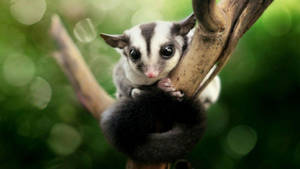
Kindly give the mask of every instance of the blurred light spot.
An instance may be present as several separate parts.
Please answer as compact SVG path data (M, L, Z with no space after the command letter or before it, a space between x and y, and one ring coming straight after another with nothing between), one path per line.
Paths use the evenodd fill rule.
M34 75L35 70L35 66L31 59L26 56L15 55L13 56L8 56L4 62L3 71L5 80L10 84L16 86L23 86L30 82L32 79Z
M27 25L31 25L41 20L46 10L47 6L45 0L11 0L11 5L10 9L11 13L17 21L23 24Z
M155 9L151 9L145 8L147 9L141 9L136 12L132 17L131 21L132 25L136 25L138 24L147 22L152 21L161 20L163 18L161 14L157 11L153 10Z
M283 6L279 6L274 5L276 6L271 6L264 14L262 18L262 22L264 26L265 30L273 36L281 36L287 34L290 30L292 24L291 21L291 15L289 10Z
M116 8L120 5L122 0L108 0L110 1L105 1L105 3L101 3L101 4L99 3L101 9L105 11L109 11ZM116 10L115 12L117 12Z
M251 128L247 126L237 126L230 130L229 134L228 134L226 139L228 148L234 155L243 156L247 154L255 147L257 140L257 135L255 131Z
M53 126L51 130L50 135L48 139L48 143L51 149L56 153L60 155L68 155L74 152L80 145L82 140L81 136L77 130L70 126L62 123L58 123Z
M50 101L51 99L52 94L52 90L51 87L47 81L40 77L36 77L38 78L35 78L30 87L30 102L35 106L40 109L45 109Z
M86 18L78 22L75 26L73 31L75 36L80 42L84 42L85 43L93 41L96 37L97 36L96 33L93 23L92 23L90 18Z

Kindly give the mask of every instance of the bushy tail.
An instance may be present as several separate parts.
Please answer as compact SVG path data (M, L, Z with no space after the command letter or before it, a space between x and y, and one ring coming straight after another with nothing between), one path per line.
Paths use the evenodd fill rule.
M177 159L181 158L189 152L199 140L202 136L205 128L205 121L204 110L201 104L185 97L181 102L171 96L167 93L160 91L156 91L148 94L142 95L134 99L122 99L102 114L101 126L104 133L109 142L113 145L120 151L128 155L132 159L140 162L147 163L173 162ZM165 129L164 132L159 133L157 132L158 126Z

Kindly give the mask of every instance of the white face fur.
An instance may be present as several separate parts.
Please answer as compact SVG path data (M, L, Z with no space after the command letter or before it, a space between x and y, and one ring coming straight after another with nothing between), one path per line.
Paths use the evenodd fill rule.
M188 40L187 35L194 26L195 24L195 17L192 15L186 19L180 22L162 22L162 21L143 24L135 26L131 29L127 30L121 35L113 35L101 34L102 38L111 46L117 49L117 50L126 60L130 71L140 77L154 81L162 78L167 76L170 71L176 66L184 52L187 46Z

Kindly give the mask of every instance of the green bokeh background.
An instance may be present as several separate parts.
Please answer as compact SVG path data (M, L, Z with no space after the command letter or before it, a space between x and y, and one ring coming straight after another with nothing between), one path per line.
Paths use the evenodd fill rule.
M19 0L0 0L0 169L94 169L125 168L126 157L112 148L105 140L99 129L98 124L80 104L68 81L52 57L55 48L53 42L49 36L50 17L55 13L59 14L82 53L98 81L112 96L115 90L111 78L111 72L113 65L119 58L118 54L106 45L98 36L83 35L92 38L88 43L84 43L74 36L74 28L76 24L86 18L90 18L97 34L101 32L110 33L119 33L139 23L155 20L179 20L192 13L191 2L184 0L130 0L126 1L118 0L47 0L47 10L40 21L31 25L23 25L15 14L34 4L38 0L20 0L27 1L23 7L12 8ZM208 124L207 131L203 139L187 157L195 169L265 169L300 168L300 107L300 8L298 0L276 0L252 28L245 35L241 40L233 56L220 75L222 79L222 91L219 101L208 112ZM39 11L37 5L36 10L26 11L33 16ZM46 100L43 106L37 106L41 100ZM42 86L36 91L34 86Z

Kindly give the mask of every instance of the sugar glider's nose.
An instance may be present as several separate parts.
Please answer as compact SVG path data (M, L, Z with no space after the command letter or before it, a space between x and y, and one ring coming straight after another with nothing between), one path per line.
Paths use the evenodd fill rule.
M146 75L148 78L153 78L157 77L158 74L154 72L147 72Z
M146 69L145 75L149 78L154 78L158 77L159 73L159 70L153 66L147 66L147 71Z

